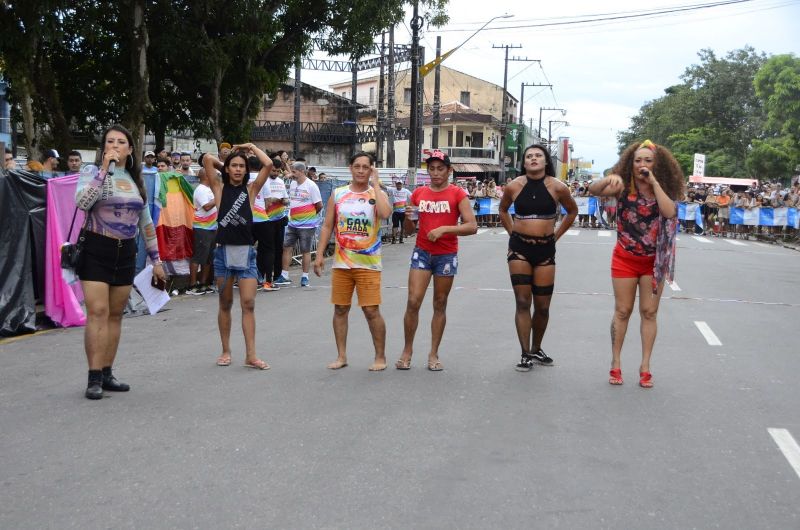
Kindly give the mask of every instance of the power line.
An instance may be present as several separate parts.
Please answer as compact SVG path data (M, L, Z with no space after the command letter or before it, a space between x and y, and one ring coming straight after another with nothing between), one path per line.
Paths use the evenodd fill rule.
M701 10L705 9L753 2L754 0L725 0L725 1L703 4L688 5L669 9L653 10L645 12L636 13L622 14L594 17L590 15L583 19L578 16L574 17L578 20L559 21L528 24L507 25L485 28L484 31L537 28L586 24L596 22L623 20L639 18L652 18L670 15L676 13ZM463 32L472 31L472 29L448 29L438 31L439 33L450 32Z

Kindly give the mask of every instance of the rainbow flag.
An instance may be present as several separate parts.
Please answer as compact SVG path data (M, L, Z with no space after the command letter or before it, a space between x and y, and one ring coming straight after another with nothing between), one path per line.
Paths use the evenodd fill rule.
M194 211L193 200L188 192L191 188L182 175L175 173L162 173L159 197L162 207L156 229L160 258L164 261L176 261L190 258L193 253L193 235Z

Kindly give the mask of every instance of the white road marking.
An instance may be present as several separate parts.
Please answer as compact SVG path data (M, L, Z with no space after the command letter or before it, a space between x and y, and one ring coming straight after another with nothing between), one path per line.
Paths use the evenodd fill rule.
M672 291L681 291L681 289L676 282L672 281L674 282L668 283L668 284Z
M580 231L578 230L571 229L566 232L566 235L572 236L576 236L580 234Z
M768 428L767 430L791 466L800 478L800 447L788 430L780 428Z
M692 236L695 240L702 243L712 244L714 243L710 240L704 237L698 236Z
M676 236L676 241L681 241L681 238Z
M721 346L722 344L718 337L714 333L705 321L694 321L695 325L701 333L709 345L714 346Z
M611 235L611 231L605 230L600 230L598 233L598 237L610 237Z
M476 235L480 235L484 233L489 231L489 229L487 228L480 228L482 229L478 229L478 232L477 230Z
M747 244L736 240L726 239L723 240L732 245L739 246L747 246Z

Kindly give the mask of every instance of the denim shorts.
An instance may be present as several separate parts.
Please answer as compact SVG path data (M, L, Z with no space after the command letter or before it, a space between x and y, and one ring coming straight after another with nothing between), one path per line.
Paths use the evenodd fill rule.
M217 245L214 251L214 273L216 278L253 279L258 280L258 272L256 262L256 250L251 246L248 253L248 267L244 270L236 270L227 268L225 249L223 245Z
M436 276L455 276L457 273L457 268L458 264L457 253L433 255L415 246L410 262L410 268L414 269L430 271Z
M296 242L299 241L300 251L303 253L307 253L311 251L316 233L316 228L298 228L287 226L285 233L283 247L294 247Z

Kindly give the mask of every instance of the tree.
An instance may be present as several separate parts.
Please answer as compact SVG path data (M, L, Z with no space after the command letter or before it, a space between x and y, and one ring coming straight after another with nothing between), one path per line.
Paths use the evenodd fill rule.
M642 106L639 113L631 119L631 127L618 135L620 151L631 142L648 138L671 149L685 170L690 173L695 151L706 153L706 174L741 177L749 175L745 162L750 150L751 141L762 133L765 121L761 100L756 96L752 81L756 73L766 60L765 54L758 54L751 46L730 52L721 60L710 50L701 50L698 54L701 63L688 67L682 76L682 83L665 89L665 95Z
M747 158L747 166L753 176L762 179L783 179L792 175L797 161L797 151L787 136L780 138L772 138L765 140L754 139L752 149Z
M756 94L763 100L767 119L764 141L753 147L752 160L748 160L748 167L761 171L770 172L777 177L788 177L800 163L800 59L791 54L773 56L763 65L755 76L754 83Z

